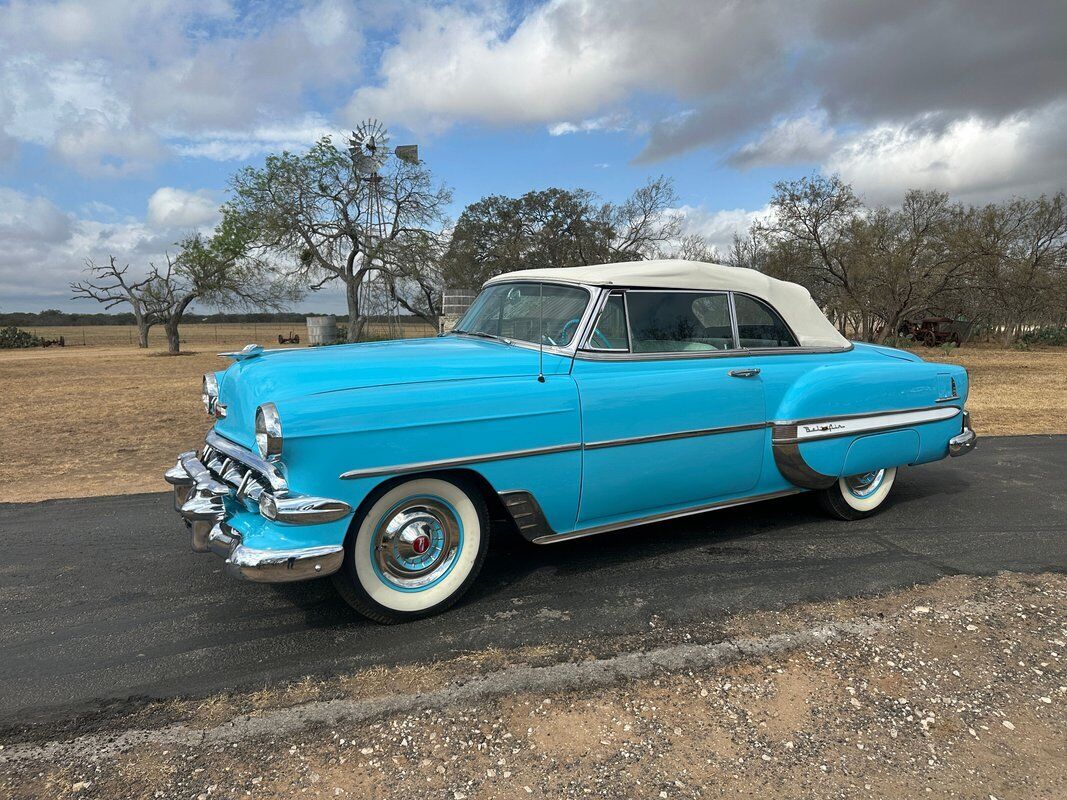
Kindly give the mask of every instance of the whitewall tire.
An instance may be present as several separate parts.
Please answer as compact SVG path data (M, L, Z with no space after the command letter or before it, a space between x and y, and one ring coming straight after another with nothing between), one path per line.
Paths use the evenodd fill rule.
M844 520L853 520L868 516L879 509L889 494L895 481L897 469L893 467L840 478L837 483L819 493L821 504L831 515Z
M377 621L390 623L415 619L443 611L457 601L476 578L488 550L489 528L485 502L477 488L463 479L422 477L397 483L371 496L353 522L346 543L345 561L333 580L345 600L361 613Z

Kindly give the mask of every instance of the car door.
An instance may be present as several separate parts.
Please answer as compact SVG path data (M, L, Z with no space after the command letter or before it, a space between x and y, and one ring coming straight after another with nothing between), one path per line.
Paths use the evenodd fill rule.
M746 357L737 350L728 294L719 292L651 290L630 290L611 293L586 346L576 357L572 372L580 394L584 451L578 527L642 517L743 495L757 484L762 464L766 434L764 396L760 375L749 368Z

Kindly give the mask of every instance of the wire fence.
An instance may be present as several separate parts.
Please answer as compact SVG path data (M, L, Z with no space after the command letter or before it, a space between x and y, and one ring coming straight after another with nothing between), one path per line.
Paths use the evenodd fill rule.
M239 346L254 342L266 346L277 345L280 337L287 339L299 334L301 346L308 344L308 332L305 325L280 323L193 323L180 326L181 345L190 347ZM92 325L88 326L44 326L25 329L46 340L57 340L62 337L65 346L125 346L136 347L138 343L136 326L131 325ZM434 336L439 328L422 320L412 320L394 324L371 321L364 328L364 339L375 340L390 338L416 338ZM166 334L162 327L156 326L149 331L149 348L163 348L167 346Z

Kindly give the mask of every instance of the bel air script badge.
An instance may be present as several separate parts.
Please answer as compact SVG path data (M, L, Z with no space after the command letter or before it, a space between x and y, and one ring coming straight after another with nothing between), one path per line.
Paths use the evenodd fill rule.
M845 428L845 424L835 423L824 423L826 424L812 425L806 425L802 427L805 434L828 432Z

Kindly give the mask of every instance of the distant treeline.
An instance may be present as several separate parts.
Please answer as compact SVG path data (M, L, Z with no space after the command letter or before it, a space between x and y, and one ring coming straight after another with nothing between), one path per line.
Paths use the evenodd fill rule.
M10 326L23 327L89 326L106 325L135 325L133 313L70 313L52 309L39 312L20 312L0 313L0 328ZM186 313L183 318L184 323L276 323L303 324L308 316L337 316L315 312L292 312L270 313L224 313L206 314ZM369 321L379 321L372 316Z

